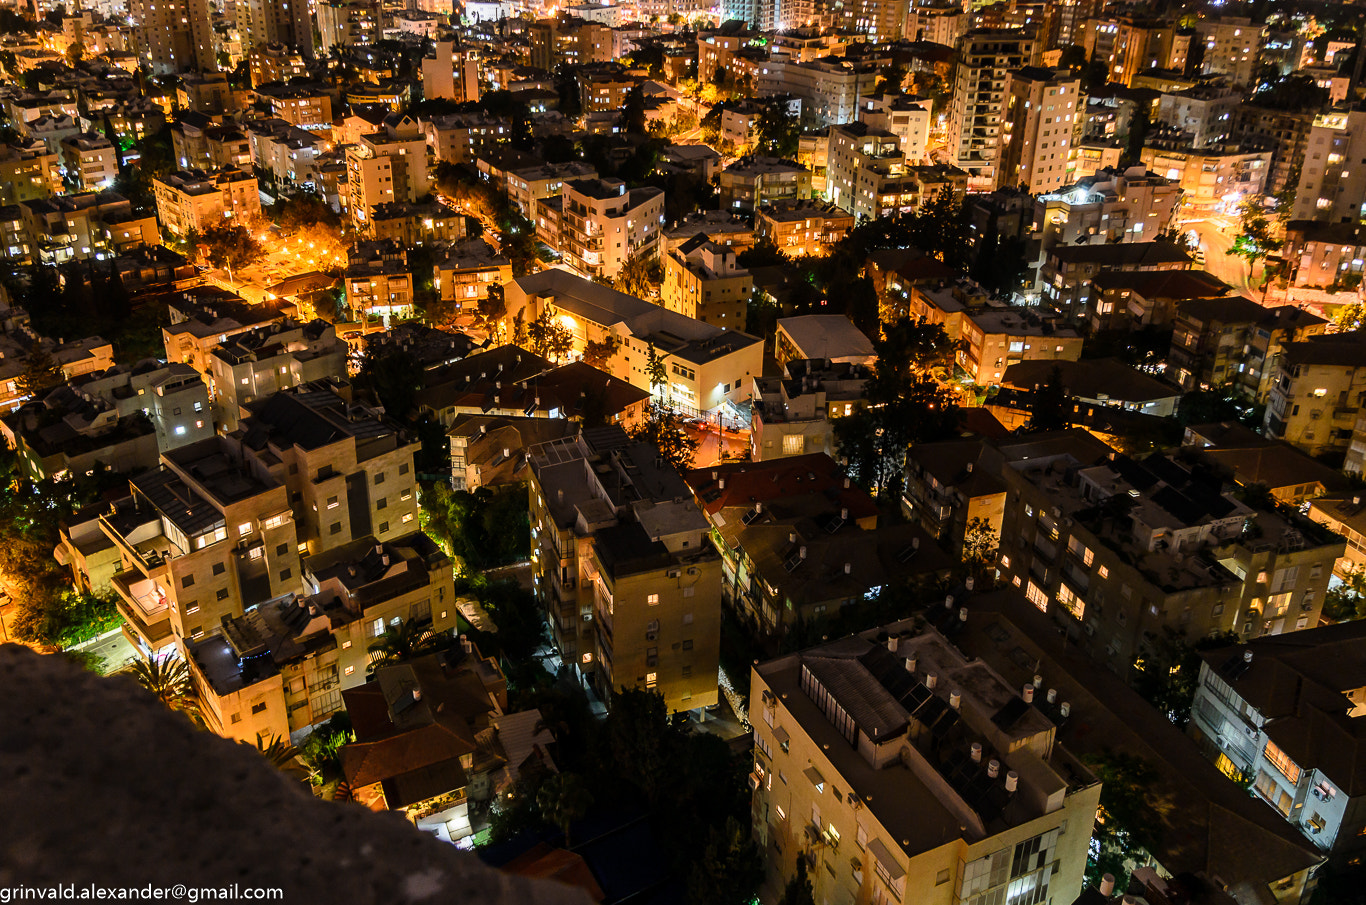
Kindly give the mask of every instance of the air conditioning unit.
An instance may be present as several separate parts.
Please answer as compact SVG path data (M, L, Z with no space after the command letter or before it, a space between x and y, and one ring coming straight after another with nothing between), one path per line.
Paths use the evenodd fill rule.
M678 578L681 574L681 570L677 569L672 569L667 572L667 577L672 578Z
M1245 726L1244 728L1246 735L1250 738L1255 740L1259 735L1257 728L1253 726Z
M1322 800L1323 796L1323 793L1321 788L1316 787L1311 790L1311 793L1315 799Z
M751 772L748 776L748 780L751 790L757 790L761 783L761 778L757 772Z

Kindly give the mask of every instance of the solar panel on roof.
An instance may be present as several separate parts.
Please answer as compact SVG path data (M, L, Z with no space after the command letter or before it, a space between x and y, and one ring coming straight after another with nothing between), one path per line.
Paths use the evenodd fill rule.
M742 522L746 527L759 518L761 512L760 508L757 504L742 517Z
M899 697L899 703L909 711L913 712L925 703L924 702L934 695L922 682L916 681L906 692Z
M992 718L992 722L998 727L1004 730L1009 730L1029 711L1029 705L1022 698L1012 697L1007 703L1000 708Z

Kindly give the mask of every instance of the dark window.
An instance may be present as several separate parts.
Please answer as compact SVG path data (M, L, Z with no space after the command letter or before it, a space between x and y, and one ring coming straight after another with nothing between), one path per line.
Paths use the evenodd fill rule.
M220 601L227 599L229 595L228 589L219 589L216 593L216 599Z
M265 711L266 707L265 703L254 704L251 711L253 715L261 713Z
M221 563L215 563L212 568L213 575L220 575L224 573L226 568L225 563L219 562Z
M287 555L289 548L289 543L282 543L277 546L276 550L277 556L282 556Z
M292 574L292 569L285 569L280 572L280 581L286 581L290 579Z
M385 476L384 472L378 472L374 477L374 484L378 485L383 483L385 479Z
M182 580L182 588L188 588L193 586L195 582L194 576L185 576Z
M410 468L407 463L403 463L399 465L398 473L401 475L405 475L409 473Z
M387 498L379 498L376 504L376 510L382 510L387 508Z
M387 533L389 530L389 522L382 522L379 527L379 533Z
M340 533L342 527L340 523L333 523L329 529L329 533L333 535Z

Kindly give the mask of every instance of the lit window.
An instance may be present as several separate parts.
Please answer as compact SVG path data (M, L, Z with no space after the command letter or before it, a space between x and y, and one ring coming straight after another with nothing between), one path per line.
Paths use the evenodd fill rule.
M585 664L590 664L593 660L593 654L590 652L582 655L582 662Z
M647 596L647 601L648 605L654 606L659 604L659 596L656 592Z
M657 673L652 672L647 674L646 679L646 688L652 688L656 687L657 681Z
M1268 740L1264 753L1266 760L1280 772L1289 782L1293 786L1297 784L1301 772L1299 767L1282 751L1272 742Z
M250 533L252 526L251 522L247 522L239 524L238 529L239 535L246 535Z

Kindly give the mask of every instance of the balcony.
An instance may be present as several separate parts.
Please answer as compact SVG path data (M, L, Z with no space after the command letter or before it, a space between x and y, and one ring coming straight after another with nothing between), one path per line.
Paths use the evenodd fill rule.
M155 651L171 641L170 604L163 589L153 581L132 570L123 570L112 576L111 582L117 593L116 606L133 630Z

